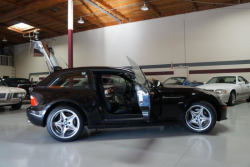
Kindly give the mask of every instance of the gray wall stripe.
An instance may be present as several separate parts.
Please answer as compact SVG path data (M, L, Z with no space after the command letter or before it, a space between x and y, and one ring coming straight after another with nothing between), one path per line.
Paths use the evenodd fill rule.
M199 66L210 66L227 65L231 65L246 64L250 64L250 60L236 60L232 61L225 61L209 62L205 62L189 63L180 63L174 64L173 62L173 67L186 66L192 67ZM141 65L140 67L143 69L160 68L171 68L171 64L160 64L158 65Z

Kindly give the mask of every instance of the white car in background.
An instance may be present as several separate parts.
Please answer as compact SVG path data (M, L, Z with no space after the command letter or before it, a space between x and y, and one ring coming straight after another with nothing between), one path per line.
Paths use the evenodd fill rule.
M22 105L22 101L25 97L26 95L26 91L24 89L12 87L8 87L2 79L0 77L0 107L5 106L11 106L13 110L14 109L20 109Z
M248 103L249 101L250 103L250 83L244 77L236 75L232 76L219 76L211 78L206 84L196 87L199 88L203 89L207 91L212 91L218 94L221 100L226 103L230 106L233 106L237 100L244 99L246 99Z

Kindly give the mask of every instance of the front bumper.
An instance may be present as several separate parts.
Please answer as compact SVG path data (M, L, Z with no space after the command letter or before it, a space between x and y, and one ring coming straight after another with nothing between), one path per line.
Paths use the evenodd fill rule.
M225 105L223 105L220 111L220 116L219 121L226 120L227 118L227 106Z
M9 106L17 104L22 102L22 99L13 99L9 100L3 99L4 100L0 100L0 106Z
M218 96L222 102L227 103L229 99L230 95L231 94L218 94Z
M33 124L37 126L40 126L44 127L44 119L45 111L43 110L39 110L31 106L32 107L27 108L26 113L29 121Z

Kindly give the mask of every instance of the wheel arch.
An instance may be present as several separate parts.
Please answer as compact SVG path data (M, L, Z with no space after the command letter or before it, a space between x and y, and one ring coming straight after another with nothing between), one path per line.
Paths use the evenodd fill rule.
M85 120L85 121L87 125L88 120L87 118L85 109L83 109L80 105L75 102L71 100L60 100L62 101L57 101L51 104L50 104L48 108L46 108L46 112L43 119L43 127L47 126L46 125L46 123L48 116L53 109L59 106L63 106L64 105L72 107L78 110L84 120Z
M198 102L205 102L209 103L215 108L216 112L216 118L217 116L216 120L219 121L221 120L221 105L216 98L211 96L212 95L205 95L207 96L202 96L194 99L190 101L189 102L186 106L185 108L185 112L186 111L190 108L193 103Z

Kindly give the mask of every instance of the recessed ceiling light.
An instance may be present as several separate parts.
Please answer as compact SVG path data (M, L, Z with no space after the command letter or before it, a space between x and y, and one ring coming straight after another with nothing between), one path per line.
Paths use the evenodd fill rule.
M34 29L34 27L27 24L21 22L21 23L16 24L12 26L8 27L8 29L18 32L23 33L25 31L29 30Z
M141 8L141 10L146 11L149 9L146 5L145 1L144 0L144 4Z

